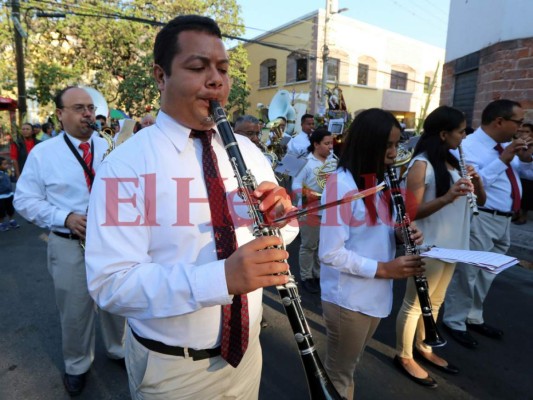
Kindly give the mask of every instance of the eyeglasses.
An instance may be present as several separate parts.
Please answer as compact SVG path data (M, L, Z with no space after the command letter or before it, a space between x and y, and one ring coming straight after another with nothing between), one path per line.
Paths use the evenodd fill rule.
M519 126L521 126L523 123L523 119L521 120L517 120L510 118L505 118L506 120L511 121L515 123Z
M75 112L76 113L81 114L87 111L91 113L95 113L97 107L93 105L89 105L78 104L71 106L63 106L62 109L69 109Z

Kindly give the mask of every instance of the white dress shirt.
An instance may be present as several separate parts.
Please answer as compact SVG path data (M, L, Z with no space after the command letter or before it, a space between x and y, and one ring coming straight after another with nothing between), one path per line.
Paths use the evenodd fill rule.
M291 139L289 143L288 142L287 152L299 156L308 153L308 147L310 146L310 142L308 134L302 131Z
M333 162L333 157L331 154L324 162L315 157L313 153L309 153L306 157L307 161L305 165L292 182L292 192L296 195L298 200L297 204L301 207L302 191L304 187L318 194L322 194L323 188L317 183L317 174L319 173L325 162ZM317 214L321 216L321 213Z
M371 226L366 220L367 211L362 199L327 209L323 212L320 230L319 257L321 264L321 282L322 300L333 303L344 308L371 316L382 318L389 315L392 305L392 280L375 278L378 262L389 262L395 257L394 223L390 216L389 207L378 193L376 206L378 213L376 224ZM340 168L328 178L322 197L323 204L357 193L357 186L350 172Z
M43 228L49 228L53 231L70 232L64 225L66 217L70 212L85 215L89 201L89 192L85 177L85 171L64 140L64 132L39 144L30 152L23 171L17 183L14 201L14 205L18 213L28 220ZM94 134L91 139L94 143L93 170L97 170L108 147L106 141ZM82 157L83 151L78 147L81 141L68 134L67 136Z
M505 212L511 212L513 201L511 197L511 184L506 173L508 165L500 160L498 151L493 148L497 145L497 142L484 132L481 127L473 133L465 138L462 143L462 147L466 163L472 165L482 178L486 194L486 201L483 208ZM522 191L519 176L520 170L527 171L533 169L533 163L523 163L515 156L510 164L517 181L520 192ZM502 144L503 148L507 144Z
M220 343L221 305L232 303L232 297L228 292L224 266L225 260L217 260L214 236L202 166L202 145L200 140L190 138L190 131L161 111L154 125L145 128L113 151L100 167L94 183L89 210L86 249L87 277L90 292L100 307L112 313L128 317L129 324L138 335L170 345L199 349L214 348ZM242 245L253 239L247 208L236 194L237 182L219 134L213 138L213 146L228 196L229 207L235 227L238 244ZM265 181L276 182L271 168L257 147L245 137L236 135L246 165L252 171L258 183ZM261 318L262 289L248 293L250 326ZM283 235L287 242L292 241L299 231L295 222L283 229Z

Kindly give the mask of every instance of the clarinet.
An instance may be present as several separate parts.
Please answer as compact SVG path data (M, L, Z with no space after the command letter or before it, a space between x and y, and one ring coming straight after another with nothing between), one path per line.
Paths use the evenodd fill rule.
M403 241L406 255L416 255L420 254L420 250L413 241L410 236L410 221L401 192L399 183L394 166L388 166L387 170L393 205L396 212L397 218ZM425 336L424 343L429 346L434 347L439 347L443 346L448 342L439 334L432 312L432 307L429 295L427 278L423 275L418 276L413 276L422 313L425 331Z
M289 282L276 287L280 296L296 340L306 375L311 400L341 400L342 398L334 387L319 358L313 342L312 335L303 310L294 277L289 270ZM212 117L217 126L234 171L238 183L239 193L248 206L248 212L253 222L253 233L254 237L271 236L281 237L280 228L266 225L264 215L259 209L259 202L252 194L258 185L254 176L246 166L231 127L223 109L217 101L210 101ZM285 249L284 243L278 248Z
M461 145L458 146L459 157L459 161L461 177L464 178L471 179L466 170L466 166L464 158L464 156ZM472 192L468 192L467 197L469 205L473 211L473 215L478 215L479 213L477 205L477 196Z

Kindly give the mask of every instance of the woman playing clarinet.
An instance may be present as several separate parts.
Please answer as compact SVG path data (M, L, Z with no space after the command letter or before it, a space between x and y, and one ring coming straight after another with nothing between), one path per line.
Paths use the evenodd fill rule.
M392 279L404 278L420 274L425 270L420 255L402 256L395 258L395 231L389 193L382 193L326 210L322 216L320 231L319 256L321 264L320 278L323 313L327 330L327 345L325 367L338 392L346 399L352 399L354 391L354 372L367 344L372 337L381 319L389 315L392 304ZM321 198L323 204L371 187L384 180L387 165L392 165L395 161L400 135L400 125L391 113L376 108L363 111L356 117L350 127L345 147L339 161L337 171L329 176ZM411 225L411 238L419 245L422 241L422 233Z
M424 132L416 145L412 159L408 167L406 185L406 200L409 213L417 222L425 237L425 243L445 248L458 249L468 249L471 211L466 195L474 191L477 196L477 202L481 205L486 201L481 179L471 167L463 168L469 176L462 177L459 160L449 151L458 149L465 134L466 122L464 114L459 110L446 106L441 106L428 115L424 123ZM431 348L423 342L425 333L421 317L422 313L413 279L408 280L404 299L396 320L396 351L395 364L405 375L418 384L429 387L437 387L436 381L413 359L413 348L420 360L444 372L455 374L459 372L457 368L433 352ZM455 264L436 259L424 259L434 320L436 321L440 307L444 300L447 288L455 268Z

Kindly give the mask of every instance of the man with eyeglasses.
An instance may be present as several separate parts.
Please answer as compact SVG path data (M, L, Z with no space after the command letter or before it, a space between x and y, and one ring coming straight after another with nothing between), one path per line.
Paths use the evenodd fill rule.
M95 172L108 148L106 141L94 134L91 126L95 121L96 108L89 93L78 87L67 87L59 92L55 99L57 116L63 127L62 133L42 143L30 153L24 170L17 184L14 202L16 210L26 219L41 227L52 230L48 238L48 270L53 279L57 306L59 310L62 335L62 346L65 369L63 381L69 395L79 395L85 386L85 376L94 359L96 306L88 291L84 252L80 244L85 240L87 206ZM125 319L98 309L104 344L108 357L119 362L124 358L124 341Z
M479 215L472 217L470 233L470 250L479 250L505 254L510 246L510 231L511 217L520 207L521 188L519 174L521 170L533 170L532 156L533 146L528 147L531 140L521 138L512 140L524 120L524 111L519 102L502 99L491 102L483 111L481 125L477 130L463 140L462 147L467 165L473 165L482 179L486 194L486 201L483 207L479 207ZM467 264L458 263L447 292L445 310L443 321L447 330L453 338L465 347L474 348L478 346L478 341L469 333L474 332L495 339L502 339L503 331L485 323L483 316L483 303L496 275Z
M263 150L260 143L260 136L261 132L260 127L259 120L255 117L251 115L244 115L237 118L235 122L234 132L241 135L248 137L257 147Z

